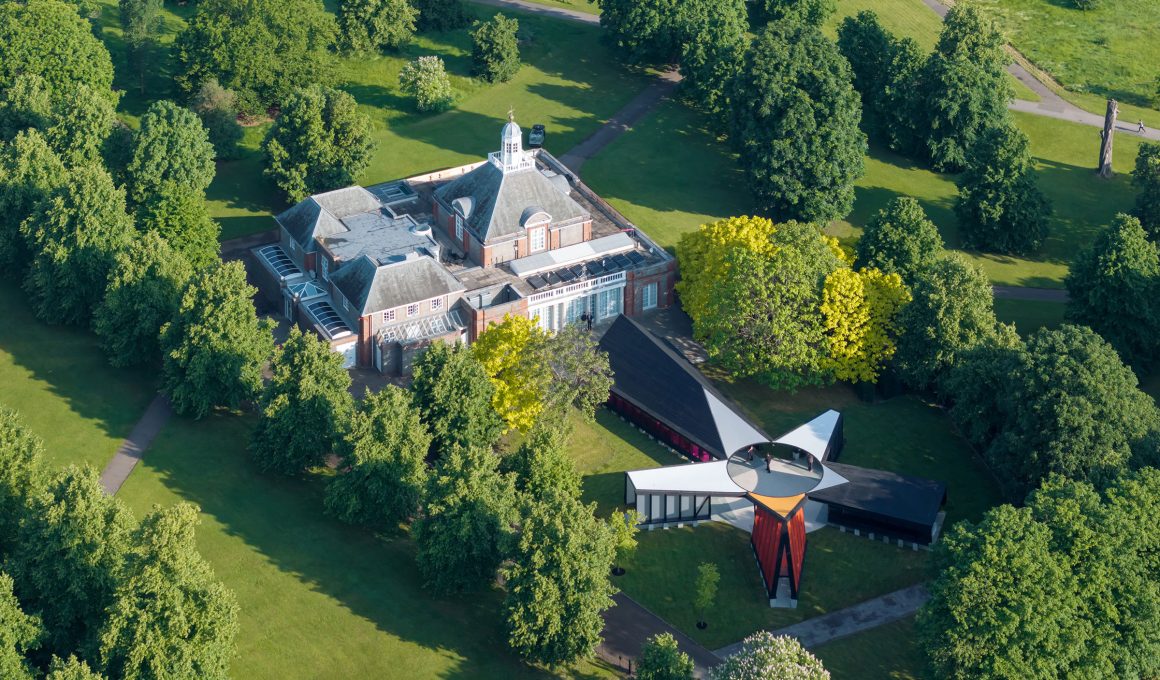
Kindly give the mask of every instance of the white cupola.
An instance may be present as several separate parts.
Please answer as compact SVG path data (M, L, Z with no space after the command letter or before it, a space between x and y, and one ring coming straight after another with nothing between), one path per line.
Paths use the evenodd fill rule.
M522 131L514 119L514 112L509 110L508 121L503 127L501 133L501 147L498 153L489 154L490 161L506 174L514 171L530 169L535 165L530 155L522 149Z

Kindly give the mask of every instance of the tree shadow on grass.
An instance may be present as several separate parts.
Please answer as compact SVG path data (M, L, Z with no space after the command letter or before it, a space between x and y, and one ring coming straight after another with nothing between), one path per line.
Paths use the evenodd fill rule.
M271 599L267 589L277 587L285 575L334 600L360 620L371 621L378 630L424 649L423 655L407 645L391 650L391 641L376 637L378 654L351 664L376 666L348 669L367 676L415 677L423 674L447 678L504 677L544 677L542 673L518 661L508 650L500 612L501 594L494 589L445 598L433 597L420 587L422 580L414 562L414 544L407 538L381 536L328 519L323 514L321 479L294 480L261 475L253 468L246 447L252 422L249 418L215 416L199 422L176 418L142 463L156 472L166 486L181 497L199 504L207 515L257 554L210 540L222 553L207 553L218 572L240 594L246 622L270 620L282 625L309 626L310 606L292 591ZM341 658L355 641L335 641L348 631L331 629L302 637L320 640L317 653ZM316 649L306 642L306 649L279 650L273 645L263 648L268 654L286 656L280 663L297 663L298 652L309 658ZM269 633L243 628L242 650ZM349 666L344 657L326 668L325 673L343 673ZM262 567L268 561L282 574L272 576ZM318 614L333 623L328 609ZM299 672L318 672L324 669L298 668Z

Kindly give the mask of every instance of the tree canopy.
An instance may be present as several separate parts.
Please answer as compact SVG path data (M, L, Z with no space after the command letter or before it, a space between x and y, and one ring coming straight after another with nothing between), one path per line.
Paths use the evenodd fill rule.
M1134 169L1132 173L1132 184L1138 191L1136 198L1134 213L1153 239L1160 237L1160 144L1146 142L1141 144L1136 157Z
M36 130L42 133L52 148L68 166L73 167L100 162L102 146L113 129L116 119L113 102L96 92L85 82L68 82L61 84L53 91L45 78L33 73L25 73L17 76L11 87L0 91L0 140L11 140L23 131Z
M334 17L325 10L321 0L198 0L196 12L174 44L178 71L176 82L189 95L211 78L236 93L239 111L251 115L260 115L284 102L295 89L329 82L331 57L328 50L335 40L336 28Z
M560 329L546 339L540 348L551 377L551 385L545 397L545 409L553 418L565 412L571 407L587 420L593 420L596 408L608 400L613 381L613 377L607 353L600 349L594 336L579 324L570 324Z
M505 82L513 78L521 66L518 36L519 22L500 13L485 21L476 21L470 33L472 40L472 73L490 82Z
M912 93L913 97L912 109L922 122L920 129L927 130L926 154L935 168L941 171L958 171L968 164L976 139L987 129L1006 124L1008 117L1007 104L1013 97L1013 90L1005 69L1011 60L1005 52L1005 38L975 5L960 2L950 9L934 51L927 59Z
M159 338L161 327L173 318L179 306L185 286L194 272L188 262L171 248L167 242L155 233L148 233L135 238L126 249L117 253L104 297L94 314L94 329L111 364L119 367L142 364L153 365L159 364L161 357Z
M680 650L677 640L668 632L655 635L646 640L637 661L636 676L639 680L692 680L694 676L694 665L689 656Z
M895 360L902 376L911 385L920 388L936 386L945 374L957 361L960 353L994 337L997 323L993 307L993 295L989 281L981 269L957 253L944 256L917 276L912 288L913 299L900 313L898 322L903 331L898 341Z
M568 449L571 435L571 426L566 419L547 418L537 422L516 450L503 458L502 469L514 473L517 490L537 499L553 491L570 498L580 498L582 481Z
M341 449L344 455L340 472L328 484L324 503L328 512L342 521L377 526L393 526L415 515L422 501L428 474L425 461L432 439L405 389L389 385L376 393L368 393L359 404Z
M343 356L331 350L329 344L310 331L305 333L294 326L285 342L275 350L271 366L273 374L262 391L260 417L251 441L250 449L259 468L264 471L290 475L302 474L307 469L323 465L327 455L335 451L348 426L353 405L349 391L351 380L343 365Z
M750 11L755 25L760 26L765 24L779 22L803 24L820 28L835 11L837 7L837 0L750 0Z
M68 174L63 164L42 135L34 129L19 133L10 143L0 143L0 271L11 278L21 277L27 269L31 253L31 233L21 228L22 223L33 213L37 206L65 183Z
M1082 252L1072 264L1066 279L1069 296L1066 318L1090 327L1113 345L1126 362L1144 367L1156 359L1160 344L1160 310L1155 294L1160 290L1160 253L1137 218L1119 214L1109 228L1100 233L1090 247Z
M31 268L24 285L37 317L49 323L87 324L101 301L118 251L127 246L134 233L133 221L126 212L125 195L103 168L93 165L78 168L69 173L63 184L52 191L22 227L33 252Z
M732 85L730 139L738 152L744 175L758 207L780 219L827 221L844 217L853 207L855 181L863 174L866 136L860 129L861 103L852 85L850 66L830 40L816 27L794 23L772 23L754 40Z
M917 142L915 126L910 110L912 94L910 90L923 63L923 57L917 43L911 38L897 38L884 28L872 10L862 10L854 17L845 17L838 30L838 47L850 63L854 77L854 88L860 93L863 106L862 126L871 137L902 153L912 153Z
M240 261L220 264L196 274L184 293L176 317L162 328L160 342L163 355L162 389L170 398L176 412L204 417L216 406L236 407L244 400L254 398L261 387L261 374L264 364L273 352L272 321L258 319L251 298L257 291L246 283L245 271Z
M492 407L492 399L495 389L486 370L479 361L472 350L462 345L451 346L445 343L433 343L414 364L413 373L412 394L423 421L433 436L432 450L437 453L448 452L454 448L489 447L496 442L502 432L503 420Z
M503 559L510 553L517 516L514 476L498 471L499 458L487 448L456 448L445 452L429 478L424 511L413 524L413 534L417 548L417 564L427 587L438 593L453 593L481 587L493 581Z
M462 0L412 0L414 7L419 11L418 24L419 29L425 31L448 31L467 25L469 21L468 14Z
M219 238L221 230L219 223L210 217L203 193L181 187L171 181L161 185L145 205L139 206L136 212L138 230L144 233L154 232L161 237L198 272L220 262L220 245Z
M297 202L311 195L352 185L368 165L375 148L369 118L358 111L354 98L346 92L325 87L313 86L295 92L286 100L281 113L268 133L263 143L266 159L266 175L270 177L291 203Z
M717 3L691 3L686 30L688 35L680 55L681 88L694 105L710 114L723 130L728 119L729 103L729 85L741 67L749 42L746 0L723 0Z
M118 586L100 634L99 655L101 668L111 677L142 680L160 677L182 677L226 680L236 648L234 641L238 631L238 607L234 595L217 580L210 566L197 551L194 533L199 520L197 507L187 503L180 503L171 507L156 509L142 520L133 537L133 546L125 558L124 578Z
M426 55L405 64L399 74L400 89L406 94L414 99L417 110L421 112L437 112L449 108L454 99L454 92L442 59L433 55Z
M744 639L740 650L729 656L720 664L710 670L710 680L766 680L770 678L792 678L796 680L829 680L830 675L819 660L803 648L797 640L788 636L775 636L767 631L759 631Z
M517 429L525 432L532 426L543 409L551 378L542 348L547 339L547 333L540 328L535 319L520 316L506 315L500 323L489 325L471 346L471 350L488 375L493 384L492 407L503 418L507 430Z
M822 365L837 379L858 382L876 382L883 365L893 357L899 332L897 317L900 311L912 298L898 274L885 274L875 268L858 270L839 268L830 273L825 279L821 309L825 327L826 357Z
M910 197L897 197L870 219L857 243L857 263L863 267L876 268L887 274L898 274L907 285L915 281L920 272L933 265L942 254L943 242L936 226L929 219L918 201Z
M12 680L33 680L36 676L33 668L26 658L26 654L37 645L44 632L39 617L24 613L13 592L13 580L6 574L0 571L0 676Z
M601 613L613 605L611 597L615 591L609 580L614 551L613 535L606 523L594 517L595 504L584 506L576 498L555 493L549 493L531 503L522 519L518 541L513 552L511 565L505 570L507 594L504 604L509 644L521 657L553 667L568 664L591 655L601 640L604 623Z
M1052 206L1037 186L1027 136L1012 124L990 127L979 136L971 150L966 169L960 177L958 212L964 242L968 247L1007 254L1027 254L1036 250L1046 236Z
M216 171L214 162L215 152L205 128L196 114L169 101L160 101L152 104L141 118L140 128L134 139L132 157L126 169L129 198L137 205L148 203L161 193L162 186L170 185L201 197L213 179Z
M43 445L39 438L29 430L19 414L0 403L0 555L7 554L13 546L19 524L29 497L37 494L44 482L45 471L42 466Z
M407 0L343 0L339 5L338 17L342 41L347 50L358 53L373 53L396 50L411 41L420 12Z

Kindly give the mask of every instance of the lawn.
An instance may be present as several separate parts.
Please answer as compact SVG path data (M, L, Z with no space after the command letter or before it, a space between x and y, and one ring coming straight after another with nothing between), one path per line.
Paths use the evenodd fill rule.
M710 521L699 526L649 531L640 535L637 553L625 562L626 573L615 581L630 597L712 650L735 642L760 629L775 629L912 585L925 579L929 553L900 548L827 527L808 535L799 603L796 609L776 609L769 606L747 533L724 523ZM705 562L716 563L721 577L715 607L706 613L707 629L698 630L692 599L698 564Z
M665 103L584 166L584 180L666 248L675 245L680 236L706 222L754 210L742 176L725 141L707 132L705 118L674 100ZM983 268L995 284L1062 288L1069 262L1117 212L1130 210L1135 199L1129 176L1141 141L1136 136L1119 135L1113 164L1118 174L1111 180L1100 179L1093 173L1099 138L1096 128L1016 112L1014 120L1029 137L1037 165L1039 185L1054 205L1050 234L1039 253L1027 258L965 253ZM867 157L864 176L857 181L854 211L844 220L831 224L827 231L852 244L867 221L896 196L910 196L918 199L940 230L949 248L961 248L958 220L954 212L957 192L954 175L938 174L886 150L872 146Z
M598 42L599 28L520 12L508 12L520 21L522 69L511 82L492 85L470 78L470 39L466 29L420 35L397 55L353 58L341 57L336 60L336 85L354 95L364 113L370 116L378 151L360 181L369 184L478 160L496 148L499 131L510 107L522 124L543 123L548 127L547 148L560 155L591 134L645 86L647 77L624 71ZM223 240L272 228L270 215L286 207L272 185L262 177L263 162L259 146L267 125L248 128L240 160L218 164L218 175L207 193L211 214L222 223ZM101 19L102 33L113 55L118 74L116 86L125 89L121 110L131 125L152 99L177 96L169 82L174 67L164 49L156 58L158 66L146 80L147 96L140 95L135 78L128 72L115 3L107 0ZM429 53L444 58L456 92L455 107L441 114L418 114L398 89L398 73L404 62ZM162 45L168 45L192 11L189 7L178 7L174 13L166 4ZM469 4L471 13L484 19L499 11L494 8Z
M44 441L47 460L54 465L87 463L101 470L144 411L154 392L152 377L139 371L112 369L89 331L73 327L43 325L34 318L17 286L5 281L0 287L0 383L0 404L19 411L30 429Z
M822 661L834 680L922 680L926 678L924 658L915 641L916 630L913 616L855 635L830 642L811 651Z
M506 653L506 639L499 616L500 592L492 591L445 599L430 598L421 588L411 540L401 536L381 537L331 521L323 517L321 481L276 479L256 474L245 451L253 419L234 416L214 416L199 422L175 418L160 435L119 494L140 517L155 504L167 505L184 499L202 506L203 521L198 533L199 548L220 578L236 593L241 607L239 651L230 673L237 678L332 678L385 677L414 678L537 677L541 674ZM571 677L612 677L608 671L588 664Z
M1156 40L1160 17L1160 4L1152 0L1115 0L1096 3L1096 7L1086 11L1075 8L1071 0L980 0L976 3L1001 25L1013 45L1038 66L1047 71L1069 89L1120 99L1133 104L1147 106L1155 101L1157 89L1156 63L1160 60L1160 44Z
M567 9L594 15L600 15L600 8L596 0L526 0L529 2L550 7Z
M999 321L1014 324L1018 332L1024 337L1041 328L1058 328L1064 321L1065 304L1054 302L1019 300L996 298L994 302L994 309Z

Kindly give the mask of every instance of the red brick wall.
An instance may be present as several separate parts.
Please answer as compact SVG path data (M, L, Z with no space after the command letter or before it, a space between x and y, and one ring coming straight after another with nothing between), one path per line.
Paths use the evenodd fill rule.
M361 367L368 367L373 365L373 351L372 316L363 316L358 320L359 328L358 332L359 338L359 346L357 352L357 365Z

